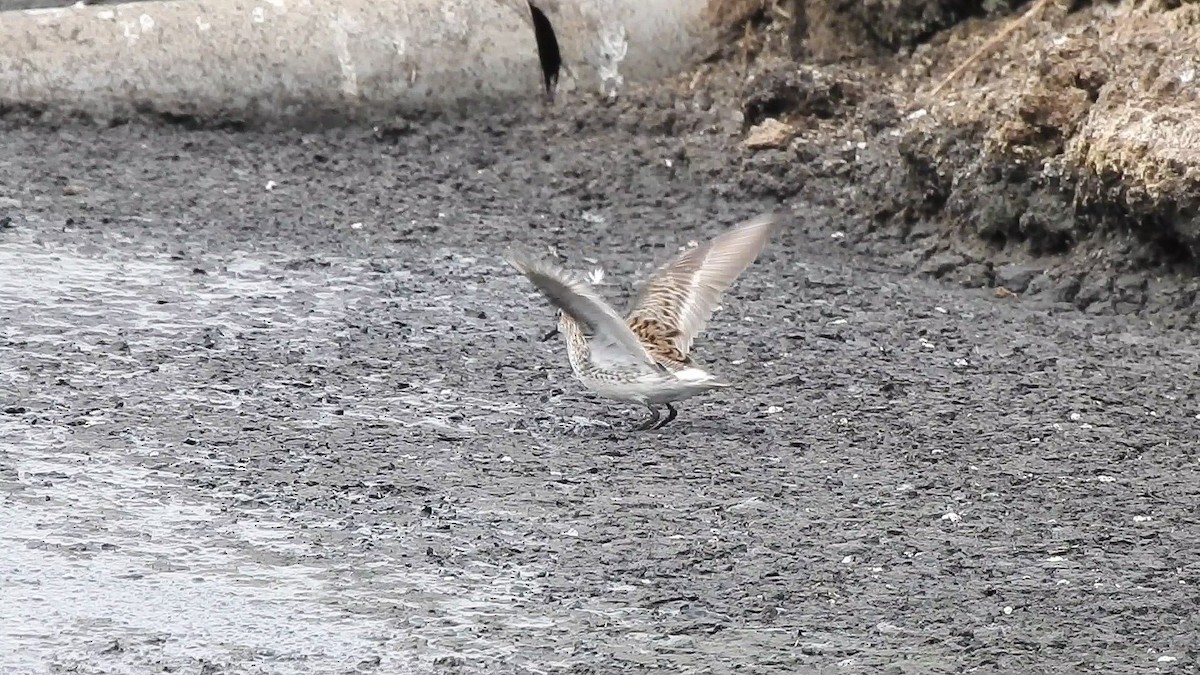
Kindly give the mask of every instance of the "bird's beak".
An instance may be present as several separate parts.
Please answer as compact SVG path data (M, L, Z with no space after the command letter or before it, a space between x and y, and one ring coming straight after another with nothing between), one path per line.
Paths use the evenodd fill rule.
M557 326L543 336L540 341L544 342L548 341L556 336L559 332L559 328Z

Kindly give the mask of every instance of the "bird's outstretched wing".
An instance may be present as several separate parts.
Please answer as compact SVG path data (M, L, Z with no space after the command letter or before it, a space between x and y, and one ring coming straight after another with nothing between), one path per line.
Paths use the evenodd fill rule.
M776 214L768 213L744 221L711 240L681 253L657 269L644 284L627 319L628 324L641 341L650 345L657 355L679 362L686 362L694 339L709 321L721 295L758 256L773 232L777 229L780 219Z
M647 351L625 322L591 285L559 267L518 252L509 251L505 257L510 264L527 277L552 304L567 314L591 333L590 349L593 362L600 367L617 365L655 370L659 369Z

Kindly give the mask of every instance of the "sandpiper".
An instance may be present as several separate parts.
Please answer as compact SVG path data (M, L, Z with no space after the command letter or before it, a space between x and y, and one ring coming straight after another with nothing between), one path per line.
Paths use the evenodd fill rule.
M775 214L765 214L747 220L709 241L684 251L657 269L642 286L629 314L624 320L588 281L555 265L511 251L506 260L527 277L558 309L559 325L541 340L547 341L560 331L565 337L569 359L576 378L595 393L608 398L639 403L649 409L651 415L635 430L659 429L678 415L673 403L729 384L698 367L689 354L692 343L711 317L721 295L757 257L780 221ZM657 406L665 405L668 415L664 419Z

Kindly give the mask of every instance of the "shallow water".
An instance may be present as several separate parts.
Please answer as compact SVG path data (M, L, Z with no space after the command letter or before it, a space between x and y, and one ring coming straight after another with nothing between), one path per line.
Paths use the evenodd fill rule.
M0 314L4 319L0 386L11 412L0 417L0 435L5 447L0 468L0 586L0 672L14 673L58 671L120 673L201 663L244 672L304 673L423 667L446 657L511 655L514 646L478 633L485 624L499 622L521 629L547 625L554 620L521 611L519 598L532 592L534 571L474 566L446 574L435 564L413 564L403 529L379 523L354 529L354 538L371 545L353 553L330 554L324 533L345 527L329 514L261 507L270 497L195 487L178 467L218 476L240 470L177 438L168 420L256 409L289 382L285 379L223 389L198 377L193 364L244 350L303 350L305 360L326 354L348 308L376 297L381 275L342 260L301 272L246 253L226 262L219 273L197 274L187 265L118 240L108 249L44 244L27 234L9 238L0 250ZM324 405L297 411L296 428L314 428L355 417L406 425L448 426L442 419L457 406L422 393L382 398L336 419Z

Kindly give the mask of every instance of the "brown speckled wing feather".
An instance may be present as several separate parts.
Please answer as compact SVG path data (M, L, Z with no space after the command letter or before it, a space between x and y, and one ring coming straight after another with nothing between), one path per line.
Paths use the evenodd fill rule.
M720 296L757 257L778 225L779 219L775 214L764 214L742 222L715 238L681 253L657 269L642 287L627 320L629 327L653 355L662 359L682 364L691 363L688 355L694 339L704 328L720 300Z

